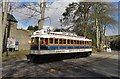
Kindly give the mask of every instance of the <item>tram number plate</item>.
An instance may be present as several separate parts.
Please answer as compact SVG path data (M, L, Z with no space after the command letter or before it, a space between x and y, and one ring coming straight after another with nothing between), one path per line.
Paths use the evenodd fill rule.
M60 53L64 51L61 50L55 50L55 52Z

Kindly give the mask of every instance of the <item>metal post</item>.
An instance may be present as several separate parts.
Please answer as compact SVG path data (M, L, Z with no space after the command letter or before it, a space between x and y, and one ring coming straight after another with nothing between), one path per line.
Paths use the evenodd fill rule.
M38 46L39 44L38 48L40 54L40 36L39 38L39 43Z

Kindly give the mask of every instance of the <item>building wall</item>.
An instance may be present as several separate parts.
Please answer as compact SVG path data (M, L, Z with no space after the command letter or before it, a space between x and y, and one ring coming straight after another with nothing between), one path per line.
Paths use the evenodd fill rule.
M11 24L10 37L12 37L16 38L19 42L19 50L29 50L30 48L30 44L29 46L28 42L30 39L30 37L31 31L20 29L15 28L17 27L17 23L12 22Z

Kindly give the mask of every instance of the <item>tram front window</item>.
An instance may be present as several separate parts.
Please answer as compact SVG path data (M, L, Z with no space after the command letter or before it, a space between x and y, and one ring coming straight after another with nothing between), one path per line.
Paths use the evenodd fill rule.
M38 50L39 41L39 37L33 37L35 38L31 38L31 50Z

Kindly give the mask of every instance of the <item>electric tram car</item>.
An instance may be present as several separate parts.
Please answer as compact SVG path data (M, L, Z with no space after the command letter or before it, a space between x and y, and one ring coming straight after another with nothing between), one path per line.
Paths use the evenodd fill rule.
M77 36L76 34L64 32L50 32L43 30L37 30L39 31L35 31L31 36L31 37L30 46L31 44L30 52L27 56L26 54L27 58L27 59L34 60L39 58L39 56L45 56L45 55L53 57L62 57L63 54L66 58L67 57L71 54L74 55L87 55L87 56L91 55L92 49L92 45L91 47L92 41L91 39L84 38L86 37Z

